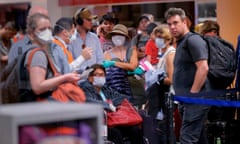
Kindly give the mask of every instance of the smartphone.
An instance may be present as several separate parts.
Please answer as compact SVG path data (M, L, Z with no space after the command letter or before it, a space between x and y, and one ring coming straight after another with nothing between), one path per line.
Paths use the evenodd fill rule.
M90 69L84 70L80 75L81 78L87 78L90 72L94 71L93 70L91 67Z

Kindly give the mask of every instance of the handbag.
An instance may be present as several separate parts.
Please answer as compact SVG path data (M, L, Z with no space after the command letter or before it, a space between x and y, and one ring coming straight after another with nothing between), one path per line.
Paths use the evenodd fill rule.
M143 120L139 113L136 110L132 105L127 99L124 99L118 107L117 105L117 109L116 112L107 112L107 124L109 127L120 126L129 126L136 125L142 123Z
M81 88L76 84L78 83L70 82L65 82L57 86L57 88L53 90L52 95L51 93L51 98L52 98L57 101L62 102L67 102L72 101L82 103L80 102L85 102L86 98L85 94ZM36 48L30 52L28 61L28 65L29 67L32 60L33 54L38 51L43 51L47 57L49 65L53 73L54 77L61 75L61 74L57 72L57 70L54 65L52 61L50 56L49 56L47 51L45 49L41 48Z

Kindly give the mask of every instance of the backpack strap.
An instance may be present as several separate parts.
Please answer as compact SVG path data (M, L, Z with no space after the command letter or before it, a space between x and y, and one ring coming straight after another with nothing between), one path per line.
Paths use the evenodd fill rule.
M18 48L18 55L19 57L22 53L22 47L20 45Z
M126 59L129 63L130 61L133 50L133 48L129 47L130 48L127 48L126 55Z
M48 64L49 64L54 76L60 75L59 74L50 57L45 49L41 48L36 48L30 51L27 63L27 68L29 72L30 70L30 65L32 61L33 55L38 51L43 51L45 54L47 58L48 62Z
M198 33L194 33L191 32L187 33L187 34L184 39L184 40L180 43L181 44L176 47L181 47L188 46L188 39L192 36Z
M31 88L30 84L28 83L29 79L29 74L27 70L29 70L28 69L24 67L24 64L27 53L37 47L36 45L31 45L31 46L24 50L22 46L18 47L17 52L18 54L16 58L7 65L6 70L4 68L5 73L3 74L7 74L5 78L6 78L5 81L9 75L11 71L16 71L16 78L18 83L18 87L19 89L30 90ZM15 69L17 70L14 70Z
M137 34L136 41L137 39L136 44L137 49L138 49L139 41L140 43L141 34Z
M204 37L201 35L195 32L190 32L186 35L186 39L185 37L184 39L180 44L178 47L186 47L189 54L191 57L191 54L188 47L188 40L191 36L198 35L205 41ZM208 49L208 55L210 55L210 51ZM208 59L208 64L209 62L209 57ZM207 45L208 47L208 44Z
M188 34L186 39L184 40L187 42L183 42L187 44L185 45L188 46L188 40L191 36L196 35L200 36L206 43L208 50L208 56L210 55L209 44L208 39L207 41L207 37L213 37L211 36L204 36L199 34L195 32L191 32L191 34ZM208 57L208 63L210 62L210 57ZM218 39L220 40L219 37Z

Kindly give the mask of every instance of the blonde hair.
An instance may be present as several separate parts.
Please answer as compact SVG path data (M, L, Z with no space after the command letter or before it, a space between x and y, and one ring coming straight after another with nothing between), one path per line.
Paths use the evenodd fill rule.
M160 25L154 28L153 30L153 34L156 35L158 33L160 33L162 38L166 39L167 40L171 40L171 42L173 38L170 33L168 26L164 24L163 24L161 25Z
M201 33L201 29L203 25L202 21L201 23L199 23L195 26L194 31L200 34Z

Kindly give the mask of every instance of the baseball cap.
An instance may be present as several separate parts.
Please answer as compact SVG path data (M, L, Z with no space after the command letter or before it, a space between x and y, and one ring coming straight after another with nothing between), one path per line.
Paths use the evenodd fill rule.
M80 18L91 19L96 19L97 17L97 15L92 15L91 11L87 8L81 8L77 10L74 15L74 18L77 19L78 15Z

